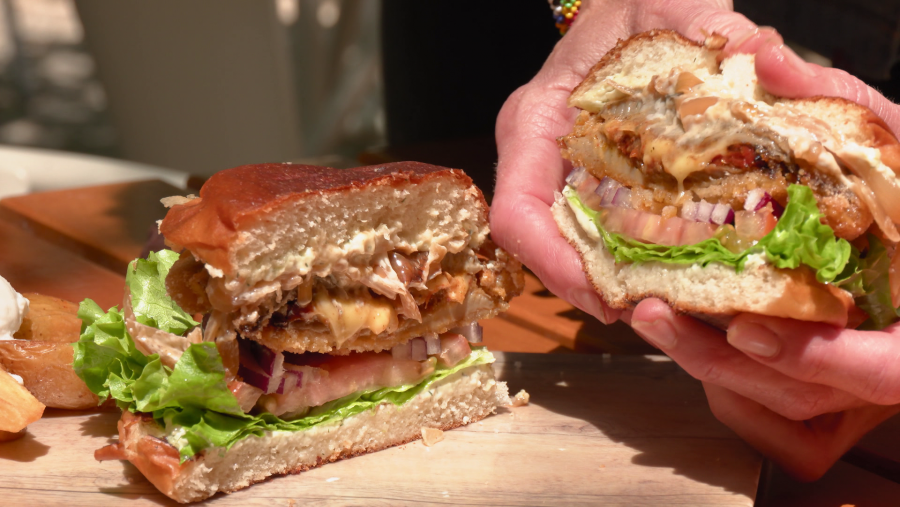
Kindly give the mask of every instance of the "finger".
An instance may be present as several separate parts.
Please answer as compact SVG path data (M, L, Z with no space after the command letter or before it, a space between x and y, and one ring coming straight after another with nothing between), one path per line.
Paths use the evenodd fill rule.
M760 403L772 411L792 420L804 420L822 414L865 405L862 401L838 389L813 383L801 382L751 359L739 351L728 345L722 332L689 317L676 315L668 305L658 299L649 299L639 303L632 316L631 325L635 331L653 344L658 346L692 376L704 382L717 385Z
M729 343L756 361L801 381L827 385L846 391L868 402L884 405L900 404L900 325L894 325L882 331L861 331L837 328L825 324L804 322L749 314L744 314L735 318L730 325L727 334Z
M784 418L756 402L720 386L704 382L704 387L710 407L716 418L733 430L743 439L762 453L772 459L790 474L802 480L811 481L820 477L865 434L883 421L900 411L900 407L868 406L836 414L828 414L805 421L793 421Z
M491 227L496 241L535 272L548 289L605 323L613 323L618 317L618 312L605 305L585 276L580 258L575 251L561 235L549 209L554 199L554 193L562 188L564 167L554 138L566 132L574 118L564 107L568 92L557 88L528 85L515 93L504 106L498 118L497 129L498 155L498 180L491 212Z
M498 243L518 258L533 271L549 290L606 324L614 323L620 314L603 303L595 290L585 277L580 259L575 251L560 234L546 204L533 196L522 194L511 198L512 202L508 204L494 202L491 221L493 230L503 230L504 234L496 238Z
M722 35L730 39L739 37L756 29L756 25L746 17L732 10L731 2L689 1L672 2L663 0L657 2L657 9L645 9L637 25L638 31L642 31L662 27L670 28L682 34L691 40L702 41L709 35L714 33Z
M817 96L839 97L847 99L867 107L886 122L895 133L900 132L900 108L875 90L857 78L842 70L823 67L805 62L787 46L776 40L771 40L763 44L756 53L755 67L761 86L774 95L791 98L797 98Z
M741 33L737 33L730 38L724 49L725 55L731 55L740 53L751 54L755 54L763 44L771 42L778 43L783 43L783 39L779 33L772 27L760 27Z

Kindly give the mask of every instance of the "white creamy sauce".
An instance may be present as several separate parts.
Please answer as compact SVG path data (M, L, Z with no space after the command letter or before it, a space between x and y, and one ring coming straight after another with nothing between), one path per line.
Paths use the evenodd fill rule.
M572 204L572 202L568 199L575 194L575 190L568 186L563 189L563 194L566 198L566 202L575 215L580 226L585 233L594 240L599 242L601 240L601 236L594 222L577 206Z
M580 105L591 111L605 111L611 118L629 118L633 113L643 114L644 121L630 124L630 128L636 127L644 147L644 164L658 164L681 184L690 174L706 170L715 157L726 154L729 146L743 143L759 146L773 154L780 153L808 163L821 173L829 175L854 192L873 213L883 233L891 240L900 240L900 233L884 216L900 222L900 206L894 197L900 192L900 182L892 169L883 163L879 149L863 145L842 135L840 129L806 113L803 107L780 101L759 86L755 73L753 55L735 55L722 61L720 73L709 74L705 69L689 69L694 78L682 80L683 68L674 68L667 75L644 76L640 83L624 69L622 74L611 76L596 86L603 93L586 94L594 102ZM620 91L626 84L632 88L627 94ZM605 93L612 88L617 94ZM707 105L704 110L698 104Z
M13 289L13 288L5 278L0 277L0 340L12 340L14 335L19 329L25 316L27 315L29 308L29 301L24 297Z
M180 336L142 324L136 320L133 311L130 294L123 301L123 310L126 327L134 342L137 349L146 355L159 354L161 362L168 367L172 368L187 348L193 343L198 343L202 341L201 331L198 326L185 336Z

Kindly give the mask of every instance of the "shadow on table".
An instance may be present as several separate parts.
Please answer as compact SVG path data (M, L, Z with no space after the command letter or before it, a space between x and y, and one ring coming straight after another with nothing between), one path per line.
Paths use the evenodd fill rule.
M727 428L716 420L709 410L701 384L664 356L639 356L506 353L500 374L514 393L523 388L531 394L531 403L561 415L580 420L594 427L611 440L640 452L631 461L642 466L671 468L675 474L754 498L761 461L754 452Z
M49 451L50 447L40 442L30 433L26 433L24 436L13 441L0 443L0 459L5 459L18 462L31 462L42 456L46 455Z
M181 504L165 496L148 480L143 475L132 463L126 461L122 461L122 475L126 483L120 486L99 488L99 492L124 501L134 501L140 499L146 500L162 506L177 506Z

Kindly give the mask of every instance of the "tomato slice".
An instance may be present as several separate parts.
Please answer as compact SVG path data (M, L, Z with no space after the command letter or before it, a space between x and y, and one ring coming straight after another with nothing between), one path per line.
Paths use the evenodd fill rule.
M757 240L761 239L775 228L778 223L771 204L771 203L757 211L750 211L744 210L735 212L735 229L739 237L751 240Z
M889 269L889 283L891 291L892 303L895 308L900 307L900 248L896 248L892 257Z
M648 243L669 246L677 246L694 244L713 237L717 228L715 224L690 221L679 217L665 218L659 215L632 209L613 207L603 208L600 220L603 226L607 231L624 235L629 238Z

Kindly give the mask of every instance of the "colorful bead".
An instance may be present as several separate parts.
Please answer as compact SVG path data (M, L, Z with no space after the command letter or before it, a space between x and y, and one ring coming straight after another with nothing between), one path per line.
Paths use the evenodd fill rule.
M561 35L564 35L577 17L582 0L547 0L553 14L554 19L556 26L559 30Z

